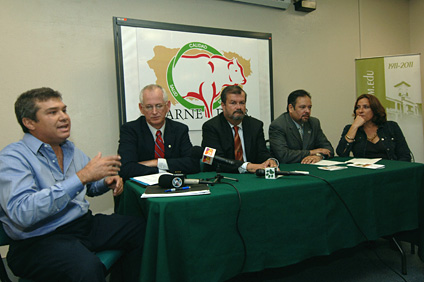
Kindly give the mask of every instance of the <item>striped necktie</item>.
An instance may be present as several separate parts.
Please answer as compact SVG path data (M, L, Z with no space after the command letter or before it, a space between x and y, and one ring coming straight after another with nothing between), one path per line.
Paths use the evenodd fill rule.
M241 143L241 141L240 137L238 133L238 126L235 126L233 127L235 132L234 140L235 156L235 160L239 160L243 161L243 151Z
M161 135L162 135L160 130L157 130L156 134L155 147L155 157L156 159L160 158L164 158L164 143Z

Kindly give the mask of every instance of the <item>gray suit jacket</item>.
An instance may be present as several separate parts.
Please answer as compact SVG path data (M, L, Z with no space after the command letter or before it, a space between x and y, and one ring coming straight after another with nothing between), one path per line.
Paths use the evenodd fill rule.
M308 122L304 124L304 132L303 143L299 131L287 111L281 115L271 123L269 128L270 148L274 157L278 159L280 163L296 163L301 162L302 159L310 154L310 150L321 148L325 148L331 151L331 157L334 157L334 150L331 144L326 137L321 129L319 119L312 117L310 117Z

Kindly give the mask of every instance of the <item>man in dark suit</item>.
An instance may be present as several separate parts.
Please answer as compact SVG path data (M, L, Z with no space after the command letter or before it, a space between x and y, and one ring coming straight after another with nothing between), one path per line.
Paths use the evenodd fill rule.
M183 173L185 174L196 173L200 171L199 160L191 159L191 154L192 144L189 138L187 126L181 123L172 120L166 117L171 104L165 91L161 86L152 84L145 87L141 90L139 107L140 111L143 115L136 120L127 123L121 126L118 153L121 157L121 167L120 174L124 181L132 177L146 175L166 171L173 173Z
M269 130L270 146L272 154L278 159L280 163L297 163L299 162L308 164L317 162L325 158L329 158L334 156L334 149L322 131L318 118L310 117L312 105L310 94L304 90L295 90L288 96L287 112L281 115L271 123Z
M223 112L203 124L202 131L203 137L201 146L216 149L216 155L229 159L237 160L238 166L221 165L220 170L226 172L254 172L258 169L268 167L278 167L277 161L271 158L270 153L266 147L263 130L263 122L252 117L246 115L246 104L247 94L239 85L228 86L221 91L221 104ZM215 165L212 167L206 165L205 170L217 169Z

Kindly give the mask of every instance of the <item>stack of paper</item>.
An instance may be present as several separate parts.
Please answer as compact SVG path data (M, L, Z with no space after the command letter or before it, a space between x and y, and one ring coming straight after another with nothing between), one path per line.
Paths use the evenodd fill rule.
M313 164L313 165L326 166L333 166L341 164L345 164L345 162L341 162L328 160L321 160L321 161L314 163Z
M202 195L210 194L209 186L205 184L198 184L194 185L190 185L189 188L190 189L171 191L173 192L164 192L172 189L165 189L157 185L149 186L147 187L145 191L142 195L141 198L145 198L166 197L187 196Z
M332 171L346 169L348 168L345 166L322 166L317 168L323 170Z
M372 169L380 169L385 168L385 165L377 164L361 164L357 163L355 164L348 164L348 166L355 167L365 168Z
M381 158L375 158L371 159L367 158L353 158L353 159L343 162L334 161L328 160L322 160L316 163L313 164L315 165L319 165L319 169L330 171L339 170L347 168L346 166L337 166L340 165L345 165L355 167L374 169L380 169L385 167L386 166L380 164L376 164L377 162L381 160Z
M351 164L363 164L361 165L370 164L374 164L381 160L381 158L376 158L372 159L368 158L354 158L352 159L347 161L344 163Z
M381 158L368 159L366 158L355 158L345 162L349 165L348 166L364 168L373 169L380 169L385 168L385 166L380 164L376 164L377 162L381 160Z
M131 180L138 183L143 185L144 186L155 185L159 183L159 178L161 175L168 174L172 175L171 173L165 172L164 173L160 173L142 176L134 177L129 179Z

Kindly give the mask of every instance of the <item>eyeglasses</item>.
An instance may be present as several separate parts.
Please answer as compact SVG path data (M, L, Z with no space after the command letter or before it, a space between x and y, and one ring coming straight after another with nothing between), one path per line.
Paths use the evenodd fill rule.
M150 105L146 105L144 106L143 104L143 106L145 110L150 112L151 110L152 112L153 108L157 108L155 109L159 111L163 110L164 106L165 108L166 103L161 103L163 104Z

